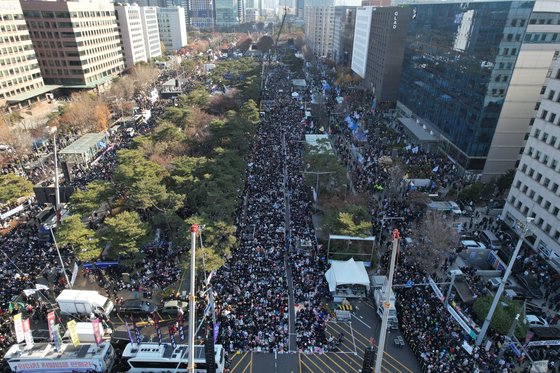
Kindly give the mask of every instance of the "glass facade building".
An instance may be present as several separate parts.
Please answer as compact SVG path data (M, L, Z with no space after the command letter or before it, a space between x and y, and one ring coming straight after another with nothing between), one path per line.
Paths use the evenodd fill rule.
M529 25L539 23L535 18L534 1L497 1L493 2L426 4L412 6L413 14L408 26L403 63L398 95L399 105L403 105L419 117L433 124L440 132L444 139L443 149L464 168L471 170L483 170L507 96L512 91L510 85L521 52L525 45L533 43L558 43L560 36L555 33L528 33ZM550 13L548 24L558 25L558 14ZM542 81L533 83L541 86L544 81L544 75Z

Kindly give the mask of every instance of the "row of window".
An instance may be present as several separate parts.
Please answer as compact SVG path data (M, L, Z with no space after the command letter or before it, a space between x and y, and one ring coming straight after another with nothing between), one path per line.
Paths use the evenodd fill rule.
M1 58L0 59L0 64L1 66L12 65L20 64L27 61L32 61L36 60L35 54L33 53L29 53L31 54L20 56L22 55L16 55L11 57Z
M18 87L11 90L7 90L1 89L0 92L0 99L5 99L25 92L42 87L44 86L42 82L43 81L31 84L22 87Z
M45 19L60 18L83 18L104 17L108 17L114 15L114 12L108 11L82 11L78 12L56 11L50 11L28 10L24 10L23 13L26 18L41 18Z
M527 166L527 164L523 164L521 168L521 172L530 177L545 187L552 192L556 194L558 191L559 186L557 182L553 182L547 177L543 177L541 173L532 168ZM554 160L556 168L558 165L558 161Z
M558 34L559 33L526 33L524 39L525 42L536 43L557 43L559 39Z
M0 76L12 77L15 75L23 74L23 73L37 69L40 66L36 63L31 63L33 64L15 66L9 69L4 69L0 71ZM21 79L21 77L20 77L16 79Z
M530 206L524 204L514 196L511 196L509 202L519 211L526 216L530 215L534 219L534 225L541 229L543 232L556 240L560 239L560 230L556 230L552 235L552 228L551 224L547 223L542 217L537 217L535 212L528 213L532 210L533 204ZM559 218L558 213L559 215L560 210L557 206L550 209L551 205L550 201L546 201L544 205L542 205L545 209L555 217Z

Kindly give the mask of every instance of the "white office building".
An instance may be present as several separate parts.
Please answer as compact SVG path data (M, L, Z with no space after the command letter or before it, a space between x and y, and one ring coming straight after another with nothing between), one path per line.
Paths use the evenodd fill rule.
M556 58L553 62L551 68L551 75L547 79L543 88L538 109L507 199L502 218L508 225L515 226L518 221L525 222L527 216L534 218L531 230L535 236L526 242L548 259L551 264L560 270L560 127L560 59Z
M115 6L115 10L117 15L117 21L121 37L126 69L132 68L139 61L147 62L147 55L145 45L144 34L140 7L137 5L124 4Z
M334 23L334 16L335 6L313 6L311 7L305 7L304 13L305 23L305 35L307 44L315 55L319 57L323 57L332 58L333 53Z
M140 12L142 20L143 29L145 46L146 53L148 60L157 57L161 56L161 49L159 31L158 21L157 16L157 7L140 7Z
M157 8L157 15L160 38L166 49L172 51L176 51L187 45L187 35L185 17L185 9L182 7L166 7L166 8Z
M356 11L355 29L354 34L352 63L351 67L353 71L361 77L364 78L366 73L367 61L371 28L371 24L373 15L373 7L359 7Z

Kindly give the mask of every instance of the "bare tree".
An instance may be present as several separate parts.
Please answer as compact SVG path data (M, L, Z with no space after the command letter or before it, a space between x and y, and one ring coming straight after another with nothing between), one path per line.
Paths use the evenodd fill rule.
M134 67L131 77L134 81L134 85L138 91L146 95L147 95L149 89L157 79L159 75L159 71L156 67L146 64L139 64Z
M409 251L409 257L423 270L430 273L440 266L443 262L452 252L458 241L458 235L452 223L452 219L446 215L436 211L428 210L425 215L423 221L417 224L413 231L412 236L416 244Z
M73 94L71 102L57 121L58 126L61 127L61 131L73 129L79 132L95 132L105 130L108 124L110 114L104 101L99 96L85 92Z

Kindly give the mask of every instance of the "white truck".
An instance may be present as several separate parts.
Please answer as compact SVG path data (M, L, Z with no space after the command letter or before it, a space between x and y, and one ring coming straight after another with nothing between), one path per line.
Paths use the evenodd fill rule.
M75 290L67 289L62 291L56 300L62 314L73 315L71 314L88 315L94 312L101 312L108 316L114 307L113 302L106 297L101 295L97 291L83 290Z

